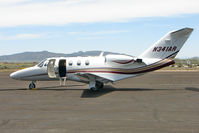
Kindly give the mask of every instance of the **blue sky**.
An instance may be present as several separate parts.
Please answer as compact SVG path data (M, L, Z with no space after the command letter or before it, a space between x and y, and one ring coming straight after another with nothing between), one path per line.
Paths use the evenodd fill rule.
M181 28L188 27L195 28L193 33L177 57L184 58L199 56L198 48L199 50L199 10L197 6L199 3L195 0L190 0L189 2L176 0L169 0L165 3L155 0L151 0L152 3L146 3L146 0L140 0L139 2L135 0L125 0L121 1L117 0L60 0L57 1L53 0L38 1L26 0L5 0L7 1L0 0L0 10L1 8L0 17L2 18L0 24L0 55L5 55L28 51L41 51L45 50L53 52L70 53L80 51L100 50L124 53L136 56L140 54L167 33L172 30L177 30ZM181 2L181 7L177 8L176 4ZM166 5L170 5L168 10ZM169 4L175 4L172 6Z

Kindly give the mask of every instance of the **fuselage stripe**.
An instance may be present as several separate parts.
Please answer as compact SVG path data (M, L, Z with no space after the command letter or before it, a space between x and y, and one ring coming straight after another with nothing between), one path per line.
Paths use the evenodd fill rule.
M73 71L69 71L66 73L82 73L80 72L85 73L107 73L122 74L138 74L152 71L165 67L171 65L175 63L173 60L172 61L165 63L167 64L162 64L158 66L157 66L147 69L136 71L131 71L133 72L129 71L131 72L119 71L115 71L117 70L111 71L107 69L106 71L100 70L87 70Z

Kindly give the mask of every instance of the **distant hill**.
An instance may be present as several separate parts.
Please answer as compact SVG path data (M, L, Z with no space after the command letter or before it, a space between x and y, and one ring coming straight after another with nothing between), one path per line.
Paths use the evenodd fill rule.
M89 51L83 52L81 51L69 54L57 53L50 52L46 51L42 51L38 52L28 52L20 53L9 55L0 56L0 62L38 62L46 58L53 57L68 57L85 56L95 56L100 54L102 52L100 51ZM107 54L118 54L120 53L104 52L105 56Z
M199 60L199 57L191 57L193 58L189 58L195 60Z
M84 51L75 52L70 54L56 53L45 51L42 51L38 52L26 52L9 55L6 55L0 56L0 62L38 62L46 58L53 57L69 57L86 56L97 56L103 51L90 51L82 52ZM104 51L104 55L111 54L120 54L122 53L105 52ZM188 59L195 60L199 61L199 57L193 57ZM176 60L178 60L177 58ZM180 58L179 60L181 60Z

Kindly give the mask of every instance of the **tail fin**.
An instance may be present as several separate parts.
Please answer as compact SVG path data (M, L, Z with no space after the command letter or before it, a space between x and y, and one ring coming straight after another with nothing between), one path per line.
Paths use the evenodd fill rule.
M156 59L175 58L175 57L179 51L182 47L183 45L189 37L193 30L192 28L183 28L183 29L171 32L170 32L167 34L157 42L151 47L142 53L139 57L140 58L151 58Z

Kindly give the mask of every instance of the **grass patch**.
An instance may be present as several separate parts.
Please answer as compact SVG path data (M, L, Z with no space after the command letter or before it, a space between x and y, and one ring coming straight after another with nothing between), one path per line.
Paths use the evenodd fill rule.
M0 62L0 71L14 71L22 69L29 67L31 67L37 64L37 62L32 62L18 63L3 62Z

